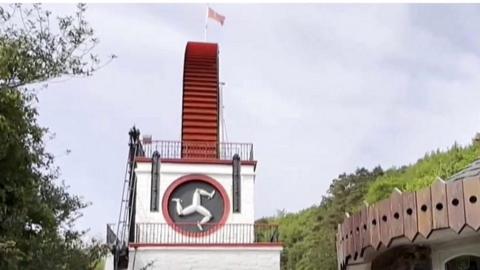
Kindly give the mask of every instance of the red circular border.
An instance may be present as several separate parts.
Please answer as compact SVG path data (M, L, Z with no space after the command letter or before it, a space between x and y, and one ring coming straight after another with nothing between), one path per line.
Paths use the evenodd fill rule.
M211 234L223 227L225 224L230 212L230 202L227 194L224 188L219 182L212 178L208 176L200 174L190 174L181 177L172 182L165 192L162 201L162 207L163 215L167 223L176 231L184 235L191 237L203 237ZM216 226L205 232L198 232L194 233L185 231L178 227L170 216L168 207L169 203L169 199L175 189L181 185L191 181L201 181L209 184L213 186L219 191L221 195L224 202L224 210L223 215L219 222L216 225Z

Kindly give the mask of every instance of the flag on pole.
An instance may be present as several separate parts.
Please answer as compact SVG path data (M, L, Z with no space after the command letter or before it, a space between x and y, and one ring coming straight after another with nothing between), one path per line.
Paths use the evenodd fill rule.
M218 22L219 23L223 26L225 20L225 16L222 15L218 13L209 7L208 8L208 18L210 18Z

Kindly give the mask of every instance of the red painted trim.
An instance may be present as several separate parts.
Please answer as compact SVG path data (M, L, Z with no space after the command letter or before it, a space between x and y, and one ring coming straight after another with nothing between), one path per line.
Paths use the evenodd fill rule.
M147 157L143 157L139 156L135 158L135 162L142 163L150 163L152 162L152 158Z
M230 160L206 159L161 159L159 160L163 163L170 163L183 164L181 163L190 164L204 164L225 165L232 165L234 161ZM151 163L152 159L148 157L136 157L135 161L137 162L144 163ZM242 160L240 165L253 166L256 168L257 162L256 160L252 161L244 160Z
M224 226L228 217L230 213L230 200L225 190L221 184L214 179L208 176L200 174L190 174L179 178L172 183L167 189L164 194L162 202L162 209L163 215L167 223L176 231L186 236L191 237L204 237L210 235ZM168 205L172 194L175 189L181 185L191 181L202 181L215 187L220 193L224 202L224 211L222 217L215 227L205 232L195 233L190 232L186 232L175 225L175 223L171 217L168 210Z
M166 163L179 163L200 164L206 164L225 165L232 165L234 161L230 160L226 160L210 159L161 159L161 162ZM240 165L247 165L256 166L257 162L258 161L246 161L242 160Z
M283 247L283 243L282 242L278 242L276 243L256 243L240 244L236 243L228 244L229 243L221 244L192 244L172 243L168 244L156 243L130 243L129 246L130 247L136 248L141 247L210 247L233 248L240 248L263 247Z

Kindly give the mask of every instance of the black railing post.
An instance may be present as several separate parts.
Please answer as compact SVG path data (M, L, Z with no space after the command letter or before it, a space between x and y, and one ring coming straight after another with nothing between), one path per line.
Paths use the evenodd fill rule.
M232 203L233 213L240 213L241 211L241 160L239 155L235 154L233 157L232 164L232 196L233 194Z
M160 198L159 200L160 193L159 195L160 189L159 191L160 183L160 159L161 157L158 151L155 150L153 153L152 158L151 182L151 193L150 200L151 198L150 207L150 211L159 211L159 204Z
M250 145L250 153L249 160L252 161L254 160L254 156L253 145Z

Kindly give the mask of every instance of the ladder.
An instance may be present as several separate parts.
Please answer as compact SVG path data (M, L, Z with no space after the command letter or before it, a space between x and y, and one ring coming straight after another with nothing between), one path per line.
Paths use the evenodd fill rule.
M128 243L133 240L133 232L132 221L134 213L136 190L136 179L134 171L135 167L135 157L142 154L141 144L139 139L140 131L134 127L129 132L130 139L129 144L129 152L127 161L125 171L119 217L117 222L116 237L117 237L115 245L113 249L114 257L114 270L125 269L128 267Z

